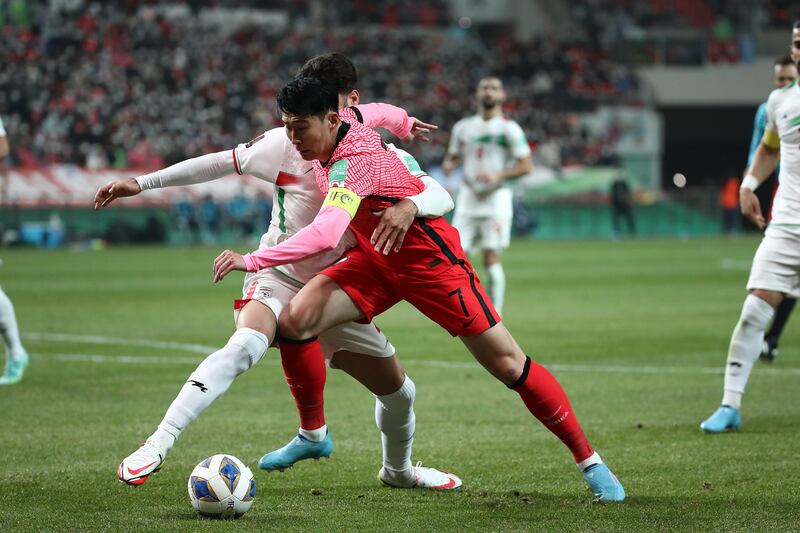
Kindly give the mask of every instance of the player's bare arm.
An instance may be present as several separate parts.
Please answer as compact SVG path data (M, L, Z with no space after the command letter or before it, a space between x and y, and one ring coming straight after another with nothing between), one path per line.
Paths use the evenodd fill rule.
M404 239L407 232L416 217L418 212L418 208L414 202L406 198L389 208L380 212L373 213L373 215L382 217L374 231L370 241L374 246L375 250L386 255L393 249L396 252L400 250Z
M762 141L756 153L750 172L743 181L740 191L740 206L742 214L760 229L766 228L766 221L761 211L759 200L754 191L775 169L780 159L780 149L769 146Z
M0 135L0 159L5 158L10 152L10 147L8 141L7 136L3 135ZM413 128L412 131L413 133Z
M480 182L500 186L504 181L524 176L533 171L533 164L531 156L526 156L516 159L513 165L499 172L482 172L478 174L477 179Z
M382 252L385 256L393 249L396 253L400 250L406 234L417 217L432 218L443 216L454 208L454 202L449 193L434 179L426 175L419 176L426 189L418 195L406 198L394 205L382 211L373 213L381 218L371 237L371 242L374 246L375 251Z
M445 176L449 176L460 164L460 157L455 154L448 153L446 154L442 164L442 170Z
M113 181L100 187L96 193L94 201L94 209L97 210L104 208L117 198L134 196L140 193L142 189L135 178L128 178Z

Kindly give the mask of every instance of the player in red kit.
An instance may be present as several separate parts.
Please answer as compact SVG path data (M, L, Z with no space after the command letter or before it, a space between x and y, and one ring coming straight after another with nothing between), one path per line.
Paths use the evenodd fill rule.
M312 161L319 189L328 196L313 223L277 246L242 256L226 249L214 262L214 281L218 281L232 270L254 271L316 254L335 247L349 226L359 242L339 262L321 272L297 293L278 321L283 337L307 340L334 325L351 320L369 320L404 299L464 343L473 355L490 373L520 395L528 410L569 448L582 475L600 501L622 501L625 490L588 441L560 384L549 371L527 357L501 322L465 255L457 232L442 217L415 221L396 252L376 251L370 240L378 219L372 213L421 190L422 184L382 142L377 134L359 124L348 110L338 111L336 88L314 78L297 78L284 87L277 97L288 138L306 161Z

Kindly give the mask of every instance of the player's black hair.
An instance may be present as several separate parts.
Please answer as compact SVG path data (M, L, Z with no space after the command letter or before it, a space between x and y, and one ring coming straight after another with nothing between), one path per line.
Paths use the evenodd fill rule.
M794 22L793 27L794 30L800 30L800 19L799 19Z
M342 94L349 93L357 88L358 80L358 73L354 64L344 55L338 52L329 52L329 53L318 55L308 60L300 69L297 73L297 77L311 77L321 79L329 83L333 83L336 87L337 93Z
M317 78L307 77L297 77L281 88L277 96L278 109L283 113L298 116L315 116L324 117L328 111L338 111L338 94L334 85Z
M783 67L784 66L792 66L796 65L792 58L788 55L784 55L776 59L774 65L777 66Z

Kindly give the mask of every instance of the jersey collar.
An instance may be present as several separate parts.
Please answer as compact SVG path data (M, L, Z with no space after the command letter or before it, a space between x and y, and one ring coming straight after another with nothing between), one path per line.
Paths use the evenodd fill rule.
M334 159L333 156L340 142L345 136L349 130L351 126L349 123L342 121L340 126L338 130L335 144L331 153L331 158L324 162L320 162L321 166L324 168Z

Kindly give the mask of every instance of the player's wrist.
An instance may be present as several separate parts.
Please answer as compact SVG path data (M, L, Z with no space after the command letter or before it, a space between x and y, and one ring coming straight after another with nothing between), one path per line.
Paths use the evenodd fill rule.
M740 186L740 193L744 191L744 190L755 191L760 184L760 182L757 177L751 174L749 174L744 177Z
M418 216L418 214L422 211L423 205L422 201L417 197L408 197L400 201L407 200L411 207L413 206L414 213L414 217Z

